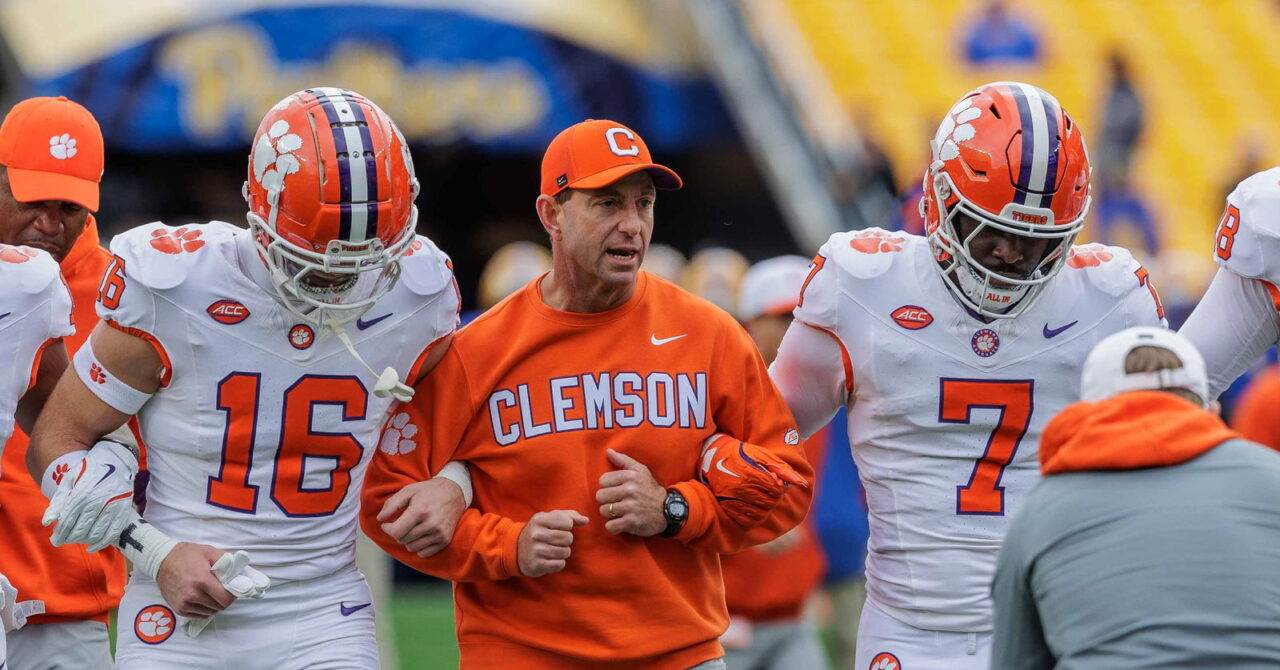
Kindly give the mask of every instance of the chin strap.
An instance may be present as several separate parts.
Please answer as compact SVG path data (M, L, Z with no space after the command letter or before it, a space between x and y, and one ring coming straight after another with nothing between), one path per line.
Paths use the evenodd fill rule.
M392 367L388 366L379 374L363 359L354 347L340 322L326 318L325 327L336 336L352 355L358 361L377 377L373 392L376 397L384 398L389 395L401 402L408 402L414 397L414 390L401 381L397 372Z

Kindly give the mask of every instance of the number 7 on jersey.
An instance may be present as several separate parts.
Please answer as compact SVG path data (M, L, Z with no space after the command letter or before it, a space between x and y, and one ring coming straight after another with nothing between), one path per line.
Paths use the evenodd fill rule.
M1000 484L1005 468L1011 463L1029 426L1033 405L1034 380L981 380L941 378L940 383L939 421L945 423L970 424L972 408L999 409L999 420L989 435L985 449L975 464L968 482L957 487L956 513L968 515L1001 515L1005 514L1004 489Z

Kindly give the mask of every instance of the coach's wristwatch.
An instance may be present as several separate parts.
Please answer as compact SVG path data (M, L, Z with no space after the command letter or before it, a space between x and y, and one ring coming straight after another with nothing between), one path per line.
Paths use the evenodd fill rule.
M665 530L660 534L664 537L671 537L675 535L681 530L689 515L689 505L684 496L677 489L669 488L663 504L663 511L667 524Z

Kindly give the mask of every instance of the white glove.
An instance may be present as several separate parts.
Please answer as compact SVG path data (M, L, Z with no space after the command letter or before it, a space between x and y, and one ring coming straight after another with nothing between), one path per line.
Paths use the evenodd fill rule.
M250 558L248 552L242 550L223 554L210 569L230 593L238 598L245 598L262 599L270 585L270 580L265 574L249 566ZM186 619L183 624L188 637L196 637L208 624L213 618L209 617L204 619Z
M113 441L99 441L83 457L84 466L79 477L63 476L42 519L43 526L58 522L50 540L55 547L70 544L87 544L91 554L115 542L121 531L133 518L133 482L138 469L137 459L129 449Z

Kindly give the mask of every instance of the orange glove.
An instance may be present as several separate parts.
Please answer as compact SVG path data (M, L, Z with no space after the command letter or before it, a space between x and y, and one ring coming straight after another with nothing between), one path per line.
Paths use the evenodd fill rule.
M718 432L704 442L697 479L710 488L730 518L744 528L751 528L759 524L774 507L791 484L808 487L808 482L782 460L762 448L736 439Z

